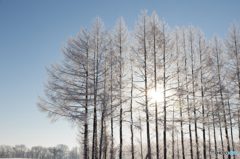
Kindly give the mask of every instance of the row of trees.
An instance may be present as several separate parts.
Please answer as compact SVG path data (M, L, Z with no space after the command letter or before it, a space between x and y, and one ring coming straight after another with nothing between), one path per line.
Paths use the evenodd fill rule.
M124 22L123 18L119 18L113 31L104 28L102 20L98 17L93 20L91 30L82 29L76 38L68 37L67 44L61 49L64 57L60 64L56 63L49 68L46 68L48 75L48 82L44 84L46 98L39 97L38 107L54 121L60 118L64 118L79 125L79 139L82 145L84 159L93 158L133 158L201 158L216 157L210 155L210 151L233 151L238 149L236 132L239 134L238 140L240 141L240 110L239 106L240 92L240 50L240 33L237 23L233 23L224 41L215 34L211 42L206 39L201 29L195 28L191 25L187 28L181 28L177 27L171 30L165 21L160 21L155 11L149 18L147 11L143 11L133 31L129 32Z
M60 144L55 147L50 147L48 148L40 146L35 146L29 149L24 145L18 145L12 146L4 145L0 145L0 158L27 158L46 159L80 159L79 152L78 148L76 147L72 148L72 150L69 150L68 146L61 144Z

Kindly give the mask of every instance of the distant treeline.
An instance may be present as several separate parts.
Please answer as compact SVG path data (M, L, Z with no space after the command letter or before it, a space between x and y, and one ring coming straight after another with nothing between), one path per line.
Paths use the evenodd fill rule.
M69 147L63 144L60 144L54 147L51 147L35 146L29 149L24 145L18 145L12 146L4 145L0 145L0 158L27 158L50 159L80 159L78 148L79 147L74 147L70 150L69 151Z

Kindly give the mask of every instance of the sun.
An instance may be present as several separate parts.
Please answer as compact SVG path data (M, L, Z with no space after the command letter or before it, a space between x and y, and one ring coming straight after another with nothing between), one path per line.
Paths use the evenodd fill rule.
M156 91L154 90L150 90L149 92L149 96L152 102L153 101L157 100L159 102L163 101L163 93L159 91L154 92Z

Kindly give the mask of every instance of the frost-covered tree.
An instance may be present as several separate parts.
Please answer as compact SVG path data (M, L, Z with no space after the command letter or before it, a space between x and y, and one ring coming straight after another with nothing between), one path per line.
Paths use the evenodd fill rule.
M184 65L183 72L183 76L185 81L184 86L185 84L184 103L185 107L187 108L189 127L188 127L190 143L190 149L191 159L193 159L193 152L192 139L191 122L191 118L190 114L191 110L190 109L189 92L189 87L190 81L188 75L189 74L188 71L189 71L188 64L189 57L187 53L187 32L185 28L183 28L181 32L181 49L183 53Z
M153 65L154 77L154 90L156 94L157 92L158 84L158 80L157 71L160 69L157 69L157 61L159 61L158 56L159 58L161 44L161 40L160 23L158 17L156 13L157 12L153 12L151 17L149 19L149 34L148 38L153 56L153 60L154 66ZM155 118L156 142L156 147L157 159L159 159L159 145L158 128L158 106L157 99L156 97L154 102L155 106Z
M93 131L92 150L92 158L98 158L98 150L97 146L98 142L97 137L97 103L99 99L99 94L101 89L102 91L102 86L99 85L102 83L102 82L100 77L104 71L104 70L101 69L104 64L104 59L103 59L105 51L106 38L106 34L104 31L104 24L100 17L96 17L92 22L91 39L92 37L92 46L94 54L93 58L94 58L93 66L94 66L93 72L94 90L94 97L93 102L94 108Z
M211 68L211 61L209 57L209 53L210 49L209 45L204 37L204 35L202 31L198 27L197 32L197 49L196 49L199 60L199 68L200 66L199 73L199 78L200 92L201 96L200 103L202 110L202 122L203 140L203 154L204 158L207 158L206 137L206 120L205 122L206 117L205 108L206 95L205 93L211 88L206 87L206 83L210 82L209 81L209 78L206 78L209 76L209 72Z
M126 66L128 46L128 31L123 18L122 17L117 20L116 25L114 29L114 40L115 50L118 57L118 76L119 94L119 105L120 115L119 124L120 128L119 131L120 137L120 141L119 158L121 159L122 157L123 138L122 132L123 126L122 124L123 120L123 105L126 100L126 98L124 98L124 88L126 84L124 84L124 78L126 75Z
M162 73L163 94L163 112L164 116L163 121L163 139L164 159L168 158L167 157L167 108L171 103L173 101L167 100L171 98L171 94L169 94L167 93L171 90L170 85L170 83L173 77L173 74L171 74L175 71L170 69L175 59L173 54L172 51L173 47L173 43L171 38L170 29L165 21L162 21L160 26L160 30L162 34L161 39L162 42L161 46L162 56L161 62L159 64L162 69L161 71Z
M117 99L117 94L118 90L117 83L117 75L118 71L117 62L117 53L115 50L114 41L113 36L111 31L108 31L107 38L108 43L107 46L108 53L109 67L108 71L109 73L109 89L108 88L110 99L110 109L108 114L110 117L111 124L110 129L111 133L110 141L111 139L110 146L110 159L111 159L115 158L114 143L115 138L114 137L114 125L115 113L114 113L117 107L116 101Z
M130 111L131 115L130 113L131 119L131 123L130 127L131 131L131 149L132 159L134 159L134 153L135 155L134 146L134 139L133 124L133 90L134 88L133 83L134 85L133 80L134 80L133 77L133 60L131 59L130 58L131 62L130 60L131 64L130 63L131 67L131 88L130 92L131 90L130 99Z
M230 79L232 83L233 87L232 87L235 91L234 93L238 96L237 99L239 102L240 98L240 32L239 25L234 21L231 25L231 29L230 27L227 35L226 33L225 41L225 45L229 62L228 61ZM238 123L239 142L240 144L240 108L239 104L237 104L238 112L238 119L237 117Z
M34 158L41 158L44 154L45 150L44 147L40 146L35 146L31 148L31 157Z
M148 93L149 89L148 87L149 83L148 82L149 74L148 70L149 62L148 64L150 54L149 51L148 42L147 42L149 34L148 25L148 20L147 11L145 10L146 11L142 11L142 16L139 16L139 20L136 24L135 29L136 29L134 33L133 32L133 36L135 39L134 47L132 49L133 52L138 61L136 65L138 69L136 76L140 79L142 84L137 88L143 98L143 102L142 102L138 100L137 103L141 105L143 107L145 107L146 120L146 124L147 144L148 149L147 154L147 158L151 159L151 149L150 132L149 111L149 99Z
M27 148L25 145L21 144L22 145L16 145L13 147L14 153L15 154L14 157L19 158L24 158L26 156Z
M190 72L191 90L191 108L193 108L194 116L195 135L196 148L197 158L198 159L199 159L199 147L198 132L198 128L197 113L196 96L196 88L197 82L198 70L196 52L195 42L196 42L195 36L196 36L195 30L193 26L191 24L188 29L188 34L187 39L188 37L189 54L190 58L189 57L190 68Z
M4 145L0 145L0 157L3 158L9 158L14 157L14 150L12 146Z
M45 89L45 93L46 99L39 97L39 103L37 103L39 109L43 112L47 113L49 118L51 118L53 122L60 118L64 118L71 122L76 123L84 124L84 148L85 158L87 158L88 152L88 109L90 101L90 97L89 97L92 93L93 87L92 80L90 83L89 78L91 67L93 60L90 60L91 57L90 52L91 49L90 44L89 33L86 29L82 29L80 34L77 35L77 38L68 38L66 46L63 46L62 51L64 58L61 62L62 64L55 63L55 65L52 64L50 68L46 68L48 75L48 83L44 85Z
M123 18L119 18L113 31L105 30L103 21L97 16L93 21L90 29L81 29L79 34L75 37L69 37L66 43L62 48L63 59L46 68L48 79L44 85L45 97L39 97L38 108L47 115L53 122L61 118L68 120L70 123L79 127L78 138L81 148L79 153L84 159L119 158L185 158L208 158L212 150L227 149L228 151L237 149L234 134L236 127L240 132L240 111L239 107L240 95L240 76L239 65L240 33L237 23L233 23L225 39L224 48L220 38L215 36L211 42L206 40L202 31L190 25L187 30L177 28L172 32L165 21L159 21L156 11L148 18L147 11L143 11L131 35L129 34ZM0 157L7 157L64 158L79 158L77 149L69 150L62 144L52 148L45 148L38 146L27 149L18 145L14 147L0 146ZM163 131L163 135L159 135L159 131Z
M229 138L228 134L227 121L225 108L224 101L224 75L223 77L224 71L223 66L225 62L224 63L223 56L223 46L222 42L218 37L217 35L214 35L212 49L212 53L215 63L217 75L216 74L217 79L218 91L219 92L218 94L220 97L220 101L219 103L221 107L221 109L220 109L222 113L223 117L224 126L227 143L227 147L228 151L230 151Z
M103 79L103 93L101 97L100 96L101 110L101 127L99 147L99 159L103 158L102 157L102 152L104 152L103 156L104 155L106 155L107 149L106 150L107 145L106 138L106 120L108 109L109 97L107 81L108 77L108 63L106 59L105 61L104 68Z
M69 151L68 158L69 159L80 159L79 156L78 151L78 147L74 147Z
M179 28L177 27L176 27L173 33L174 39L174 48L176 59L175 65L176 73L176 79L177 83L176 90L176 104L179 109L180 119L181 140L182 152L182 158L185 159L184 144L183 124L183 102L182 103L184 93L183 91L183 87L184 71L183 73L184 67L184 58L183 53L184 51L182 47L182 43L181 32ZM176 120L174 117L175 110L174 109L175 106L173 106L173 119L172 140L172 149L173 153L172 156L174 159L174 130L174 120Z

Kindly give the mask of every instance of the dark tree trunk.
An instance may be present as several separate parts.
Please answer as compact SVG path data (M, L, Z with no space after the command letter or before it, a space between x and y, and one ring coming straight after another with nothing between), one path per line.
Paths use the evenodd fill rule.
M206 151L206 142L205 127L205 114L204 101L204 97L203 82L203 77L202 62L202 53L201 42L201 38L199 38L199 49L200 59L200 63L201 79L201 97L202 113L202 118L203 122L202 120L203 126L203 150L204 158L207 158Z
M208 146L209 150L209 155L210 159L212 158L211 153L210 155L211 149L211 140L210 133L211 135L210 130L209 117L209 112L207 116L208 120L208 131L209 143L208 144L209 148Z
M231 133L232 147L233 151L235 151L235 149L233 137L232 123L231 109L229 101L229 95L228 97L228 101L227 99L229 111L230 121ZM235 159L235 155L233 156L234 158Z
M133 73L132 64L132 60L131 63L131 101L130 105L131 119L131 145L132 159L134 159L134 141L133 138L134 140L133 125L133 113L132 108L133 100L132 102L133 98Z
M178 98L180 110L180 118L181 122L180 120L181 130L181 138L182 154L182 158L185 159L184 148L184 140L183 129L183 125L182 110L182 104L181 99L179 94L178 97ZM176 44L177 50L176 48L177 55L177 59L178 57L177 62L177 69L178 85L178 93L180 90L180 79L179 75L180 71L179 66L179 56L178 41L178 34L176 38L177 42L176 40Z
M119 81L120 79L120 148L119 159L122 159L122 146L123 142L122 135L122 112L123 114L122 105L122 56L121 43L121 39L120 42L120 67L119 65L120 69L119 79L120 77Z
M84 130L85 128L84 137L84 159L88 159L88 79L89 81L88 76L88 50L87 53L87 61L86 76L86 89L85 104L85 121Z
M222 129L220 117L219 112L217 113L218 115L217 114L218 118L220 129L219 127L220 131L221 141L222 151L224 151L223 138ZM215 96L216 102L217 105L218 103L217 96ZM224 154L223 156L223 159L225 158Z
M146 37L146 18L144 15L144 68L145 74L144 74L145 90L145 99L146 115L146 119L147 133L147 137L148 153L148 158L151 159L151 150L150 135L149 117L148 108L148 90L147 75L147 58Z
M218 78L218 82L219 88L221 99L221 104L222 108L221 106L223 112L224 120L225 133L227 141L227 144L228 152L230 152L230 149L229 140L227 127L226 116L224 105L223 92L222 86L221 81L222 83L220 72L220 61L219 57L220 59L219 55L220 56L218 48L216 48L217 56L217 62ZM230 159L230 155L228 155L228 158Z
M186 84L187 100L188 113L189 127L189 131L190 147L191 159L193 159L193 155L192 142L192 137L191 126L191 122L190 109L189 98L188 91L189 93L188 86L188 81L187 66L187 55L186 50L185 35L185 30L183 30L183 42L184 52L185 68L184 66L185 74ZM185 158L184 151L182 151L183 155L184 159ZM183 140L182 143L183 145Z
M105 113L105 104L103 104L102 112L101 123L101 131L100 138L99 153L99 159L101 159L102 155L103 147L102 149L103 145L102 142L103 144L104 132L104 127Z
M156 30L155 30L156 28L154 24L154 34L153 32L154 37L153 41L154 45L154 51L153 49L154 53L154 80L155 94L157 91L157 73L156 62L157 64L156 59L156 39L155 34L156 36ZM156 147L157 159L159 159L159 145L158 141L159 143L158 132L158 114L157 103L157 99L155 99L155 121L156 137Z
M191 46L190 44L191 50L191 60L192 64L191 69L192 69L191 71L192 75L191 73L192 77L192 92L193 100L194 116L195 132L196 148L197 155L197 159L199 159L199 146L198 139L197 124L196 108L195 99L195 83L194 79L195 81L194 74L194 62L193 43L192 45L193 40L191 36L191 42L190 40Z
M222 151L224 151L223 139L222 128L220 118L219 112L218 114L219 123L220 127L220 131L221 141ZM225 158L224 154L223 156L223 159Z
M111 144L110 155L110 159L111 159L115 158L113 156L113 151L114 143L113 138L114 140L113 135L113 69L112 71L113 67L113 61L112 52L110 56L111 63L111 67L110 71L112 72L110 74L111 78L110 76L111 80L111 84L110 88L111 98L110 96L111 100L110 98L111 102Z
M165 39L165 35L164 28L165 30L165 25L163 25L163 37L164 35L163 40L163 68L164 66L163 71L163 84L164 100L164 129L163 136L164 140L163 138L164 144L164 159L167 159L167 148L166 133L166 128L167 130L166 123L166 63L165 59L166 49Z
M213 100L212 102L213 97L212 93L214 92L211 92L211 101L212 115L213 119L212 120L213 125L214 137L215 153L216 151L217 153L217 148L216 135L215 122L215 118L213 106ZM216 154L216 157L218 157L218 154Z
M143 159L143 154L142 141L142 130L141 117L140 112L139 110L139 114L140 126L140 139L141 145L140 143L141 147L141 159Z
M98 53L99 49L98 51L98 39L97 41L97 45L96 52L94 54L94 68L95 66L94 72L95 70L94 75L94 118L93 123L94 121L93 126L93 136L92 153L92 159L98 158L98 154L97 141L97 94L98 86L97 88L98 84L98 72L99 74L98 65L99 61L98 63L99 56ZM98 38L98 34L97 32L97 36Z
M174 147L175 143L174 136L174 110L175 112L174 107L173 105L173 117L172 121L173 119L172 124L172 159L174 159Z

